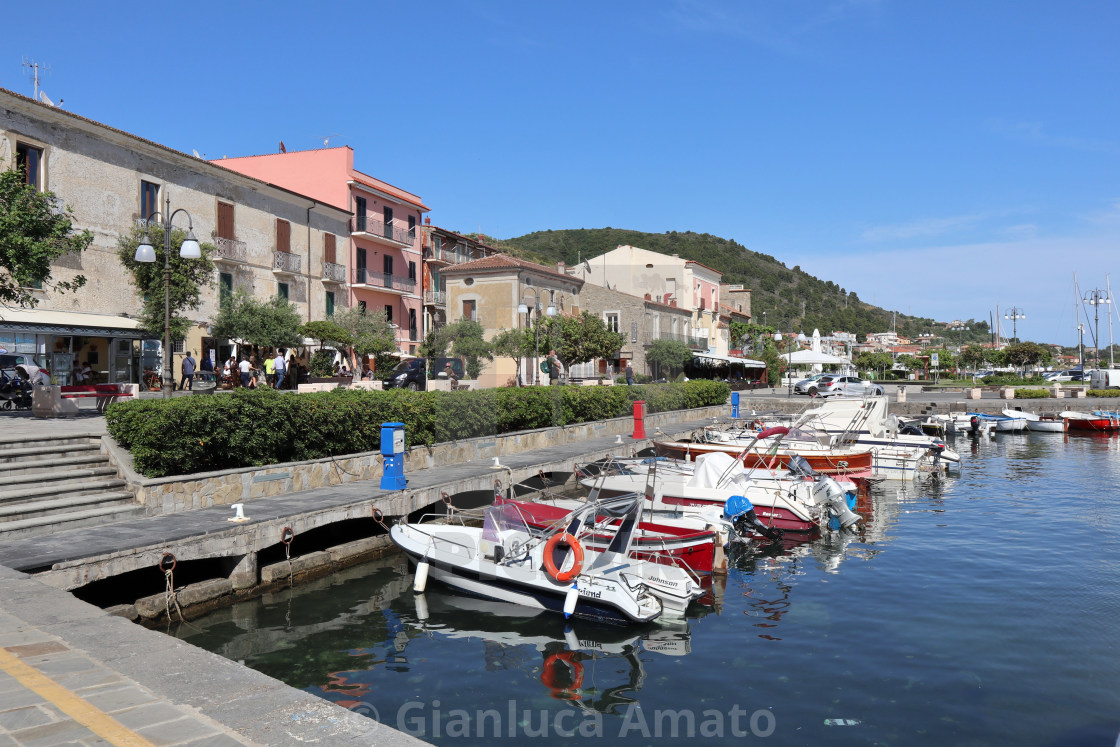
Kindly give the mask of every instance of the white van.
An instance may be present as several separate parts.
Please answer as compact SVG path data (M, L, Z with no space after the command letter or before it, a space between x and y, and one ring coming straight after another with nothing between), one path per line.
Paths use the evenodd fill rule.
M1102 369L1092 371L1090 379L1090 389L1099 389L1120 388L1120 369Z

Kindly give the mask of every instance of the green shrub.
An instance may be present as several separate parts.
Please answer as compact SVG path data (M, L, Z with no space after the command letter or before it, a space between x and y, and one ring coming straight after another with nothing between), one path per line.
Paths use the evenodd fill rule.
M1037 399L1050 397L1050 392L1045 389L1029 388L1015 389L1015 399Z
M981 378L982 382L987 385L1008 386L1044 385L1049 383L1039 376L1034 376L1025 378L1012 374L995 374Z
M1086 392L1088 397L1115 398L1120 396L1120 389L1091 389Z
M132 454L136 470L148 477L189 474L374 451L380 448L380 423L397 421L405 423L407 445L414 446L620 417L631 414L634 401L643 400L649 413L725 404L731 392L727 383L701 380L681 384L637 385L631 387L571 386L510 387L460 392L434 392L346 390L292 395L265 388L253 390L240 388L218 396L141 400L117 403L106 409L107 431Z
M333 376L334 370L334 360L336 355L336 351L332 349L325 348L315 351L309 362L309 372L310 376L324 378Z

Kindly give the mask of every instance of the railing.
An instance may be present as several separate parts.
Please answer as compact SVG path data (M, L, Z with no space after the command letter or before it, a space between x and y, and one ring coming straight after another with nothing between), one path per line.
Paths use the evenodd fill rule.
M355 268L352 282L356 285L363 285L410 292L415 292L416 280L405 277L372 272L365 268Z
M435 248L429 247L424 250L425 258L434 261L445 262L451 264L458 264L471 261L477 258L471 256L469 252L452 249Z
M405 245L413 245L415 238L415 228L411 231L391 225L385 225L382 220L368 216L358 216L351 219L350 224L351 233L366 233Z
M707 338L699 337L685 334L667 333L659 333L659 339L672 340L683 342L691 347L706 348L710 346Z
M290 252L274 251L273 267L274 271L297 274L301 271L301 256Z
M425 291L424 298L424 303L430 305L435 305L442 306L446 305L446 291Z
M221 237L215 237L214 242L216 249L213 259L220 260L224 259L232 261L243 262L247 262L247 246L245 242Z
M343 265L324 261L322 267L322 279L341 283L345 283L347 274L345 265Z

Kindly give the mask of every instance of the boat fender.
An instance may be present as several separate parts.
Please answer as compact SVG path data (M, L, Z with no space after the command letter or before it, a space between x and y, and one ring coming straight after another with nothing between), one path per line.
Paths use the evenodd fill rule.
M415 593L422 593L426 590L426 585L429 569L429 561L425 558L417 563L413 589Z
M563 608L565 619L569 619L574 612L579 598L579 593L577 584L574 581L566 593Z
M427 620L429 616L429 610L425 594L420 593L414 596L417 619L422 622Z
M566 583L578 577L582 569L584 561L584 551L578 540L565 531L561 531L551 536L543 548L544 568L553 579L561 583ZM556 553L557 547L562 544L567 545L574 558L573 566L567 571L561 571L557 563ZM560 562L562 566L564 557L562 554Z

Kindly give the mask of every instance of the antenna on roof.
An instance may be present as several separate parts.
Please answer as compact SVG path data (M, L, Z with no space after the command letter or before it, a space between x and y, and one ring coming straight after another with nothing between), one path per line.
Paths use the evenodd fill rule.
M60 108L64 100L62 99L59 100L58 104L55 104L47 95L44 91L40 90L38 96L39 100L43 103L47 105L56 108Z
M192 149L192 152L195 158L202 158L197 150L198 149Z
M39 74L40 70L51 71L51 68L37 63L24 57L21 66L31 68L33 71L33 79L34 83L33 94L33 98L37 100L39 99Z
M340 135L336 133L323 137L323 141L324 147L329 147L329 142L332 137L340 137Z

